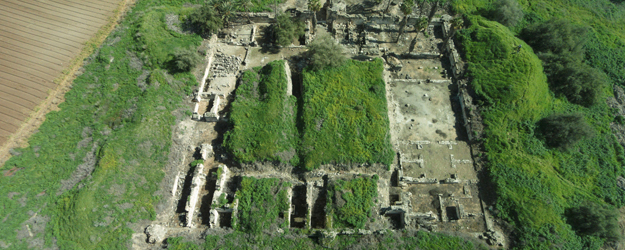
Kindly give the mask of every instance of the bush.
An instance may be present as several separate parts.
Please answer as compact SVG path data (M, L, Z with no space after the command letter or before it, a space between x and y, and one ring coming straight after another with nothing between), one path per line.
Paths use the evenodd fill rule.
M194 12L188 16L188 21L199 30L202 35L208 36L218 32L223 26L223 21L220 16L217 10L212 6L208 4L205 4Z
M289 14L284 13L277 16L277 23L272 25L271 31L272 31L274 39L276 43L282 46L287 46L291 44L296 39L304 35L304 25L302 22L292 19Z
M588 202L581 206L568 209L566 212L567 219L567 223L571 225L578 234L594 236L602 238L611 241L618 241L621 237L619 230L618 221L619 214L617 209L610 209L593 202Z
M579 27L574 25L569 21L562 19L553 19L543 23L530 26L522 30L521 35L522 39L528 44L540 55L542 53L550 53L560 55L567 55L577 61L581 61L584 56L584 52L583 48L587 40L587 29L583 27Z
M564 95L569 102L589 107L599 102L606 82L608 81L605 73L588 65L574 60L574 58L567 53L560 55L548 53L540 56L544 62L545 72L548 78L550 85L550 89L555 93Z
M345 62L346 58L343 54L343 47L335 41L328 35L320 35L315 38L308 46L308 58L311 60L309 65L312 70L320 70L328 67L333 68L338 67Z
M581 140L593 136L593 128L585 121L583 116L579 114L564 115L560 114L561 115L554 115L541 119L538 123L540 131L545 138L548 146L561 148L562 149L567 149L571 147Z
M494 9L492 14L494 19L495 20L504 25L510 27L516 26L523 18L524 14L522 9L516 0L499 0L494 4Z
M182 72L190 71L193 67L201 62L202 58L192 47L188 49L177 49L174 53L174 70Z

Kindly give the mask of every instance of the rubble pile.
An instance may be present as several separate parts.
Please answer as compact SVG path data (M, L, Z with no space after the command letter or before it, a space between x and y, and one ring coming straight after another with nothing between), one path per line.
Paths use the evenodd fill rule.
M241 64L242 60L240 57L232 55L229 56L219 51L215 55L214 60L211 71L214 77L222 77L233 76L237 73L239 69L239 65Z

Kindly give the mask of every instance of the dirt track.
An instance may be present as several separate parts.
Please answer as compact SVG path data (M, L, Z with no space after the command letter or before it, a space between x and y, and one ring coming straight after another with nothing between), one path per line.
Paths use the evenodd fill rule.
M10 137L20 129L28 118L34 116L34 110L39 106L52 94L58 89L59 85L55 84L54 80L62 76L62 72L72 66L71 61L79 56L85 44L114 17L115 10L119 8L122 0L0 0L0 148L4 147Z

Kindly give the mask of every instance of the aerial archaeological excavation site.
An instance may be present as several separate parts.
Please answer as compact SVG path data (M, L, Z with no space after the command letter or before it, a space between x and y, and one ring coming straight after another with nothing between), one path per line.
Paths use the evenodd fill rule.
M1 27L0 115L12 118L1 122L0 177L0 249L620 249L625 246L622 235L625 230L625 90L625 2L617 0L599 0L594 3L569 0L205 0L138 0L101 2L0 0L0 6L12 7L2 12ZM34 78L27 75L46 67L29 48L45 44L58 46L57 52L44 52L46 60L57 64ZM62 30L69 26L75 41L63 43ZM39 33L38 39L18 41L14 36ZM85 17L94 23L84 27L74 26ZM50 23L36 27L38 14Z

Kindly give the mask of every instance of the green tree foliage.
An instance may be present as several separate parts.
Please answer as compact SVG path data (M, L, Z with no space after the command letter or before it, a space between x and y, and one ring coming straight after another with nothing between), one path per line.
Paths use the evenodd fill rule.
M563 95L572 103L589 107L599 102L607 79L606 74L581 62L584 58L584 47L588 39L587 32L587 28L575 26L568 21L561 19L554 19L549 21L526 28L522 31L521 35L529 45L530 44L544 63L545 72L549 80L550 88L557 94Z
M307 46L308 50L307 54L310 61L309 65L310 69L315 70L321 70L325 68L332 67L332 68L337 67L341 65L345 62L346 58L342 51L344 51L343 46L337 43L333 38L328 35L323 34L318 36Z
M305 34L304 29L304 24L300 21L294 20L288 13L283 13L278 15L276 23L272 25L271 32L272 30L273 37L276 43L282 46L287 46L291 44L296 39L297 39Z
M546 144L550 146L565 149L571 148L573 146L580 140L591 137L593 134L593 128L585 121L583 116L579 114L557 114L541 119L538 123L539 130L546 139Z
M587 40L587 28L575 26L569 21L562 19L553 19L546 22L530 26L522 30L521 35L522 39L534 49L539 55L543 53L549 53L571 57L577 61L581 61L584 57L584 50L583 48Z
M570 102L588 107L598 103L601 99L603 89L607 80L606 74L597 69L591 67L586 64L574 61L573 58L565 55L558 55L547 53L540 56L544 62L545 72L549 80L551 90L556 93L564 95Z
M578 234L600 237L609 241L618 241L621 237L618 222L619 215L618 210L605 207L593 202L588 202L580 206L568 209L566 212L567 219L567 223L571 225Z
M188 19L191 24L195 26L199 30L202 35L211 35L217 33L223 26L223 20L218 12L213 5L205 4L194 12L189 15Z
M174 53L174 69L182 72L186 71L190 71L193 67L201 62L202 58L195 49L191 48L186 49L182 49L178 48Z
M494 19L495 20L504 25L510 27L516 26L523 18L524 14L522 9L517 0L497 0L494 5L494 9L492 14Z

